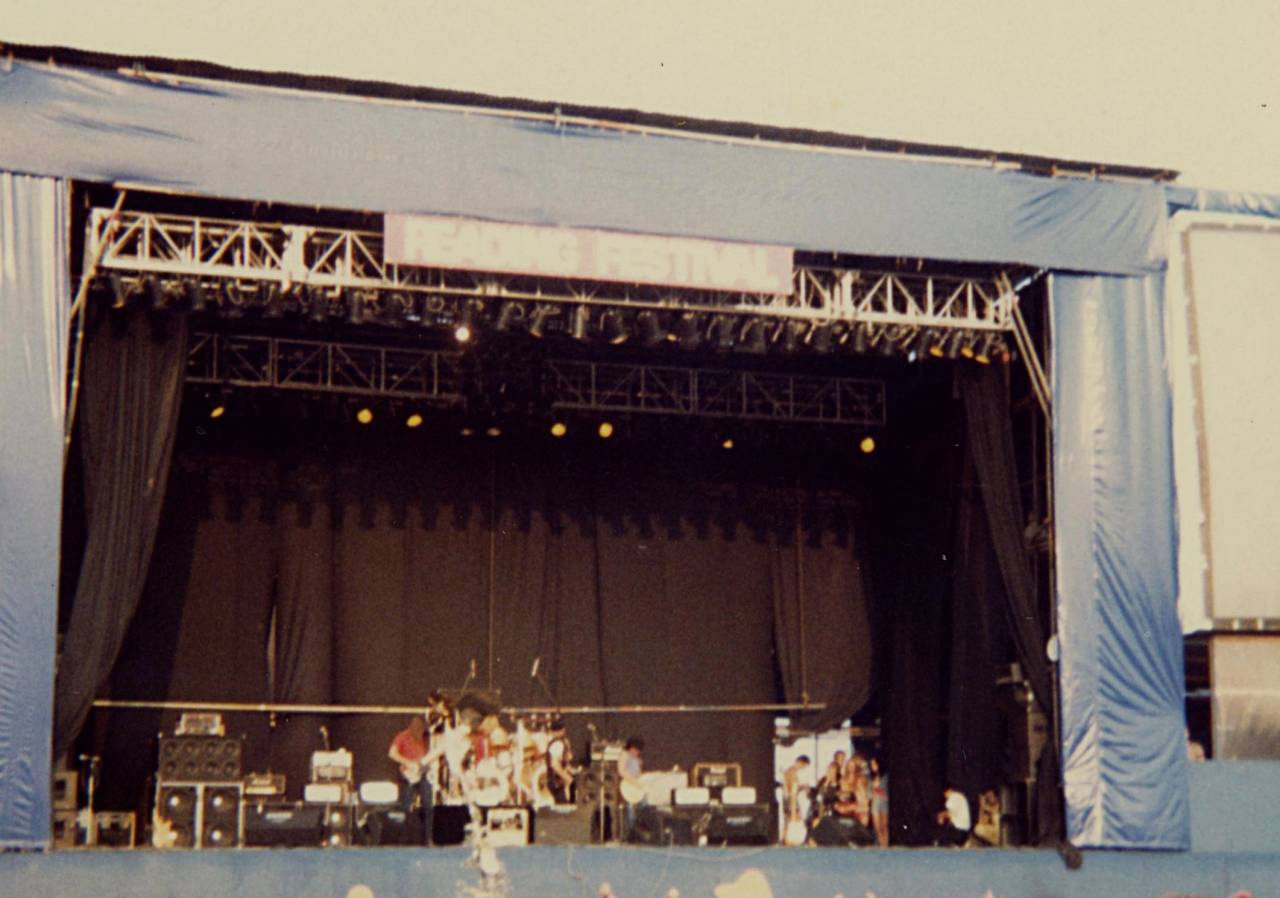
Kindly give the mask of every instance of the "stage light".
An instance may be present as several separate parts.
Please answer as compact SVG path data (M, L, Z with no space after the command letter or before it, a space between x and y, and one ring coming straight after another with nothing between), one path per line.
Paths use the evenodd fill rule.
M637 323L641 332L641 340L645 346L652 347L659 345L666 337L657 313L651 310L645 310L637 315Z
M414 429L419 427L423 424L424 420L423 416L419 413L410 413L405 422L407 428Z
M933 341L929 347L928 354L934 358L944 358L946 355L947 337L942 337Z
M460 429L460 435L465 438L471 438L474 434L474 429L468 426L465 426Z
M509 302L501 305L495 327L498 332L507 332L517 320L523 317L523 308L517 303Z
M806 342L816 353L825 354L830 351L832 339L832 325L814 324L806 336Z
M973 361L979 364L986 365L990 364L990 349L993 338L989 336L984 338L973 356Z
M721 443L721 447L726 450L732 450L735 445L733 438L725 438Z
M536 307L532 315L531 322L529 328L529 334L536 338L540 338L544 335L545 325L548 319L556 314L556 310L553 306L544 305Z
M192 313L199 314L205 311L207 302L204 290L200 282L195 280L184 282L183 288L189 310Z
M328 303L322 291L309 287L303 287L303 294L309 317L313 323L322 324L326 322L328 317Z
M130 297L130 290L121 277L116 272L112 272L107 276L112 290L113 298L112 308L117 310L125 308Z
M619 345L627 341L629 335L621 313L615 310L610 310L602 316L601 325L604 336L608 343L612 345Z
M613 435L614 431L614 427L611 422L605 421L600 424L597 431L600 438L607 439Z
M878 341L876 345L880 354L886 357L894 356L897 352L894 342L891 338L887 329L882 329L879 335Z
M734 325L733 320L725 316L720 316L713 321L712 328L716 345L716 349L722 352L727 352L732 348L734 340Z
M802 322L794 321L796 322L784 322L780 329L782 337L784 350L789 354L794 354L797 350L799 345L801 332L805 326Z
M855 324L853 327L853 348L856 353L866 353L868 348L870 335L868 326L861 324Z
M571 334L574 339L580 341L585 341L587 337L587 332L590 321L590 311L588 306L584 305L579 305L574 310L572 319Z
M498 426L494 425L487 428L485 432L488 437L495 438L501 436L502 432Z
M560 438L566 435L567 431L567 424L558 421L553 423L550 429L550 432L553 437Z
M701 344L702 334L700 324L697 316L693 313L686 313L679 318L676 324L676 328L670 338L686 349L695 349Z
M767 350L767 343L763 323L750 318L744 325L740 334L741 347L743 351L755 354L764 354Z
M455 340L459 343L466 343L470 341L474 335L474 313L471 305L467 305L462 308L461 316L454 330L454 334Z
M862 453L866 454L870 454L874 452L876 448L876 444L874 438L870 436L866 436L859 442L859 447Z
M169 300L163 285L158 279L148 278L146 282L146 286L151 302L151 310L157 312L166 310L169 305Z
M225 415L226 411L225 405L221 403L217 403L209 410L209 418L215 420L219 419Z
M974 342L974 338L966 336L957 336L960 343L959 354L966 359L973 359L975 355Z
M368 425L373 421L374 417L373 411L367 406L359 409L356 414L356 420L363 425Z
M363 305L363 299L359 292L354 290L347 293L348 311L348 323L355 325L362 325L365 319L365 311Z

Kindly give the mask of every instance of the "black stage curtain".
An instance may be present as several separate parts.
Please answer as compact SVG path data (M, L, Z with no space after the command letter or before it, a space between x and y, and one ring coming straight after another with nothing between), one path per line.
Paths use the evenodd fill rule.
M856 711L870 691L870 640L852 506L809 484L777 486L766 478L739 477L694 458L652 458L638 450L541 448L536 444L481 442L461 447L443 443L419 452L335 446L302 462L241 454L192 452L175 468L173 496L173 555L154 565L147 621L140 614L111 688L119 697L316 703L421 705L430 688L462 686L474 658L477 688L493 682L506 706L772 703L780 699L773 653L788 654L792 683L806 682L814 702L830 702L840 718ZM581 746L588 721L605 737L645 736L650 769L708 761L740 761L748 782L771 795L773 713L621 714L571 718L571 737ZM250 764L288 773L291 793L299 794L321 725L356 754L359 779L393 776L386 745L403 721L382 716L306 715L234 723L251 741ZM117 713L105 724L104 745L149 741L155 734ZM805 601L805 677L799 675L799 594ZM141 789L135 771L132 786L121 779L117 804L132 807L128 789ZM187 565L186 584L160 572ZM530 675L535 658L552 696Z
M1034 692L1037 706L1053 719L1052 673L1044 651L1048 632L1037 601L1028 550L1023 537L1023 518L1008 403L1007 370L996 366L968 370L962 379L968 438L981 489L992 546L1004 584L1007 622L1021 667ZM1063 831L1056 741L1050 737L1049 748L1041 757L1037 783L1037 843L1057 842Z
M83 456L83 481L87 537L81 569L60 657L56 691L54 738L55 755L65 751L74 741L115 662L146 579L163 502L181 402L186 351L186 320L180 316L165 318L166 335L155 333L156 322L140 311L112 316L95 324L85 350L78 436Z

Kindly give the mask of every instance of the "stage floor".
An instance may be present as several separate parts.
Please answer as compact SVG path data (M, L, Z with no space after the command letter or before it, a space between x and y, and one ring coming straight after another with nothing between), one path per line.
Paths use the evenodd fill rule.
M78 896L298 898L409 898L413 896L480 898L591 898L608 882L616 898L668 898L674 889L681 898L934 898L938 896L993 896L1165 898L1169 896L1280 896L1280 852L1260 854L1119 852L1085 852L1082 868L1070 872L1055 852L1039 850L849 849L725 849L538 846L496 849L505 873L486 883L464 848L240 849L193 851L69 850L50 854L0 854L0 895L27 898L74 898Z

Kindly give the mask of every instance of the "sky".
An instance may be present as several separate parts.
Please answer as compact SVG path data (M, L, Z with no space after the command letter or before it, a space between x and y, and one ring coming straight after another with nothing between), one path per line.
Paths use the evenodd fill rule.
M1102 2L849 0L842 2L739 0L632 0L413 2L386 0L113 0L0 0L0 41L208 61L236 67L360 78L508 96L833 131L871 137L1179 170L1192 186L1280 193L1280 0Z

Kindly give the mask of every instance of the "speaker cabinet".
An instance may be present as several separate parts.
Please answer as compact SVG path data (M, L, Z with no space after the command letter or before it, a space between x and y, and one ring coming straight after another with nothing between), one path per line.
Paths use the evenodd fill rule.
M592 819L598 808L592 805L578 805L576 806L553 806L537 810L533 824L532 839L536 844L555 845L578 845L587 844L591 841Z
M812 830L811 837L816 845L824 847L837 847L868 846L873 844L875 840L872 831L853 818L830 815L819 820Z
M436 846L459 845L465 841L466 835L466 826L471 821L469 808L461 805L438 805L434 807L433 818L433 841Z
M211 736L161 736L159 742L157 781L162 782L178 782L233 783L242 780L242 743L240 739Z
M253 802L245 809L244 824L244 841L246 845L257 847L317 847L322 844L324 828L324 808L320 806L311 806L298 802Z
M766 802L752 805L718 807L712 815L706 831L707 845L767 845L773 841L772 824L774 816L770 806Z
M353 844L353 810L350 805L343 804L325 806L323 817L323 845L330 848L349 847Z
M357 811L353 833L354 844L365 846L405 846L420 845L424 843L421 818L418 814L393 807L364 805ZM437 808L435 812L438 816L441 809Z
M154 811L152 845L157 848L226 848L239 846L243 840L243 812L242 789L241 784L203 783L163 783L157 788Z
M51 797L53 810L76 810L77 806L78 784L78 773L74 771L61 771L53 773Z

